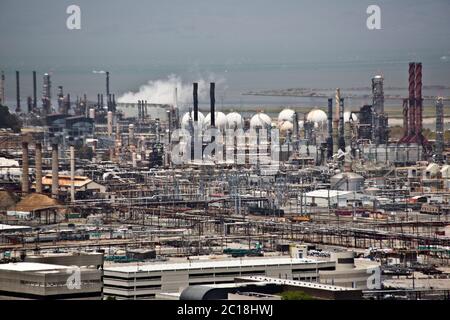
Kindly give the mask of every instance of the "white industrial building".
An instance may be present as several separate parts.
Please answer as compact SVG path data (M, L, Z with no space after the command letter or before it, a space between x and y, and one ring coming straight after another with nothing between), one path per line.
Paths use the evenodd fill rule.
M167 293L176 292L191 285L233 283L236 277L247 276L264 276L284 279L316 281L320 270L335 270L335 261L323 261L308 259L276 258L246 258L244 259L222 260L215 260L175 263L160 263L104 268L104 296L114 296L119 299L153 299L156 294L163 292Z
M360 203L368 202L373 197L352 191L331 190L325 189L321 189L305 193L305 199L306 205L321 207L328 207L328 205L332 206L345 207L350 204L359 202Z
M102 271L94 268L82 268L65 266L52 264L28 262L20 262L16 263L0 264L0 300L45 300L49 299L54 300L67 299L100 300L102 297Z

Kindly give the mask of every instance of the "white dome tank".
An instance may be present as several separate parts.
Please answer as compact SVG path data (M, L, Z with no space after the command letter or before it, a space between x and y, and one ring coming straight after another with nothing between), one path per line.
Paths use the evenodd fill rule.
M251 118L250 123L250 127L253 128L259 127L267 129L270 129L271 127L271 118L267 115L264 113L261 112L256 114Z
M192 121L194 125L194 114L192 110L190 113L188 112L185 113L182 118L181 125L182 129L190 130L189 129L189 120L191 116L192 120ZM198 112L198 120L200 125L202 126L204 122L205 117L204 116L201 112Z
M288 131L293 132L293 123L289 121L284 121L279 127L280 132L282 135L286 135Z
M215 112L215 125L217 129L223 130L227 128L228 121L226 115L222 112ZM212 114L208 113L204 120L204 126L205 128L209 128L211 125L211 115Z
M348 112L344 112L344 122L349 122L350 120L350 114L351 116L351 117L353 121L357 121L358 119L357 115L354 113L349 112L351 111L346 111Z
M233 129L239 129L243 128L243 124L244 124L242 116L238 113L236 112L232 112L226 115L228 124L228 128Z
M307 118L308 121L313 122L319 124L323 123L327 121L327 114L323 111L319 109L313 109L308 113Z
M285 121L288 121L293 122L294 114L295 113L294 110L290 109L283 109L279 114L278 118L278 122L281 123Z

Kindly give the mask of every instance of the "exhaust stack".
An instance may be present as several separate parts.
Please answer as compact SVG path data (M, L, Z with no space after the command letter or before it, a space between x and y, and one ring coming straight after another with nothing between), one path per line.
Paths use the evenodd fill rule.
M1 72L0 81L0 104L4 104L5 102L5 76L3 71Z
M216 83L212 82L210 84L210 107L211 123L211 127L214 128L215 126L215 84Z
M194 123L196 127L198 123L198 83L193 83L193 97L194 119Z
M328 131L327 146L327 159L331 159L333 155L333 123L332 104L332 100L333 102L332 98L328 99L328 110L327 117L328 115L327 126Z
M52 197L56 199L58 198L59 188L59 163L58 148L58 144L53 142L52 147L52 186L51 191Z
M16 113L20 113L21 112L20 99L20 84L19 71L16 71Z
M36 75L36 71L33 71L33 110L37 111L37 84Z
M29 193L29 165L28 146L28 142L26 141L22 141L22 195L23 193L25 195Z
M42 193L42 144L40 143L36 143L35 146L35 154L36 160L35 158L36 172L36 192L38 193Z
M72 202L75 202L75 187L74 183L75 177L75 150L73 145L71 145L70 148L70 170L71 186L70 193Z

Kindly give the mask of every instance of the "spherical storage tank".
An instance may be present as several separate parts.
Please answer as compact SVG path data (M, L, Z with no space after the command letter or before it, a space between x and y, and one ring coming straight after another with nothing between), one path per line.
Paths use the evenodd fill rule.
M342 172L344 173L339 173L331 177L330 180L331 188L336 190L347 191L359 191L363 189L364 185L364 179L361 175L351 172Z
M181 125L182 129L190 130L189 129L189 124L190 118L192 119L192 123L194 126L194 114L192 110L190 113L188 112L185 113L182 118ZM204 122L205 117L204 116L201 112L198 112L198 121L201 126Z
M228 121L226 115L222 112L215 112L215 127L221 130L223 130L227 128ZM211 115L209 112L205 118L204 123L204 125L205 129L210 127L211 125Z
M349 122L351 118L353 122L358 120L358 118L356 114L349 111L346 112L344 112L344 122Z
M319 109L314 109L310 111L307 116L307 121L308 121L320 124L322 123L326 123L327 121L327 114L323 111Z
M284 121L279 127L280 132L282 135L286 135L289 130L292 134L293 130L293 123L289 121Z
M232 112L226 115L227 118L228 128L233 129L239 129L243 128L243 119L241 115L239 113L235 112Z
M280 112L278 117L278 121L281 125L282 122L288 121L293 122L294 116L294 110L290 109L285 109Z
M260 127L266 129L270 129L271 127L271 118L267 115L264 113L261 112L256 114L251 118L250 123L250 127L253 128Z

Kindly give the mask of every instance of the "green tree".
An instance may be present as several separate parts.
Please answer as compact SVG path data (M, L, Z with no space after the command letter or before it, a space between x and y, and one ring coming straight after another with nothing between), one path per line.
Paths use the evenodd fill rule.
M286 291L282 293L281 294L282 300L316 300L311 296L302 291Z
M20 132L20 130L22 126L22 124L20 120L16 115L12 114L9 112L9 108L6 106L0 105L0 128L9 128L11 129L15 132Z

